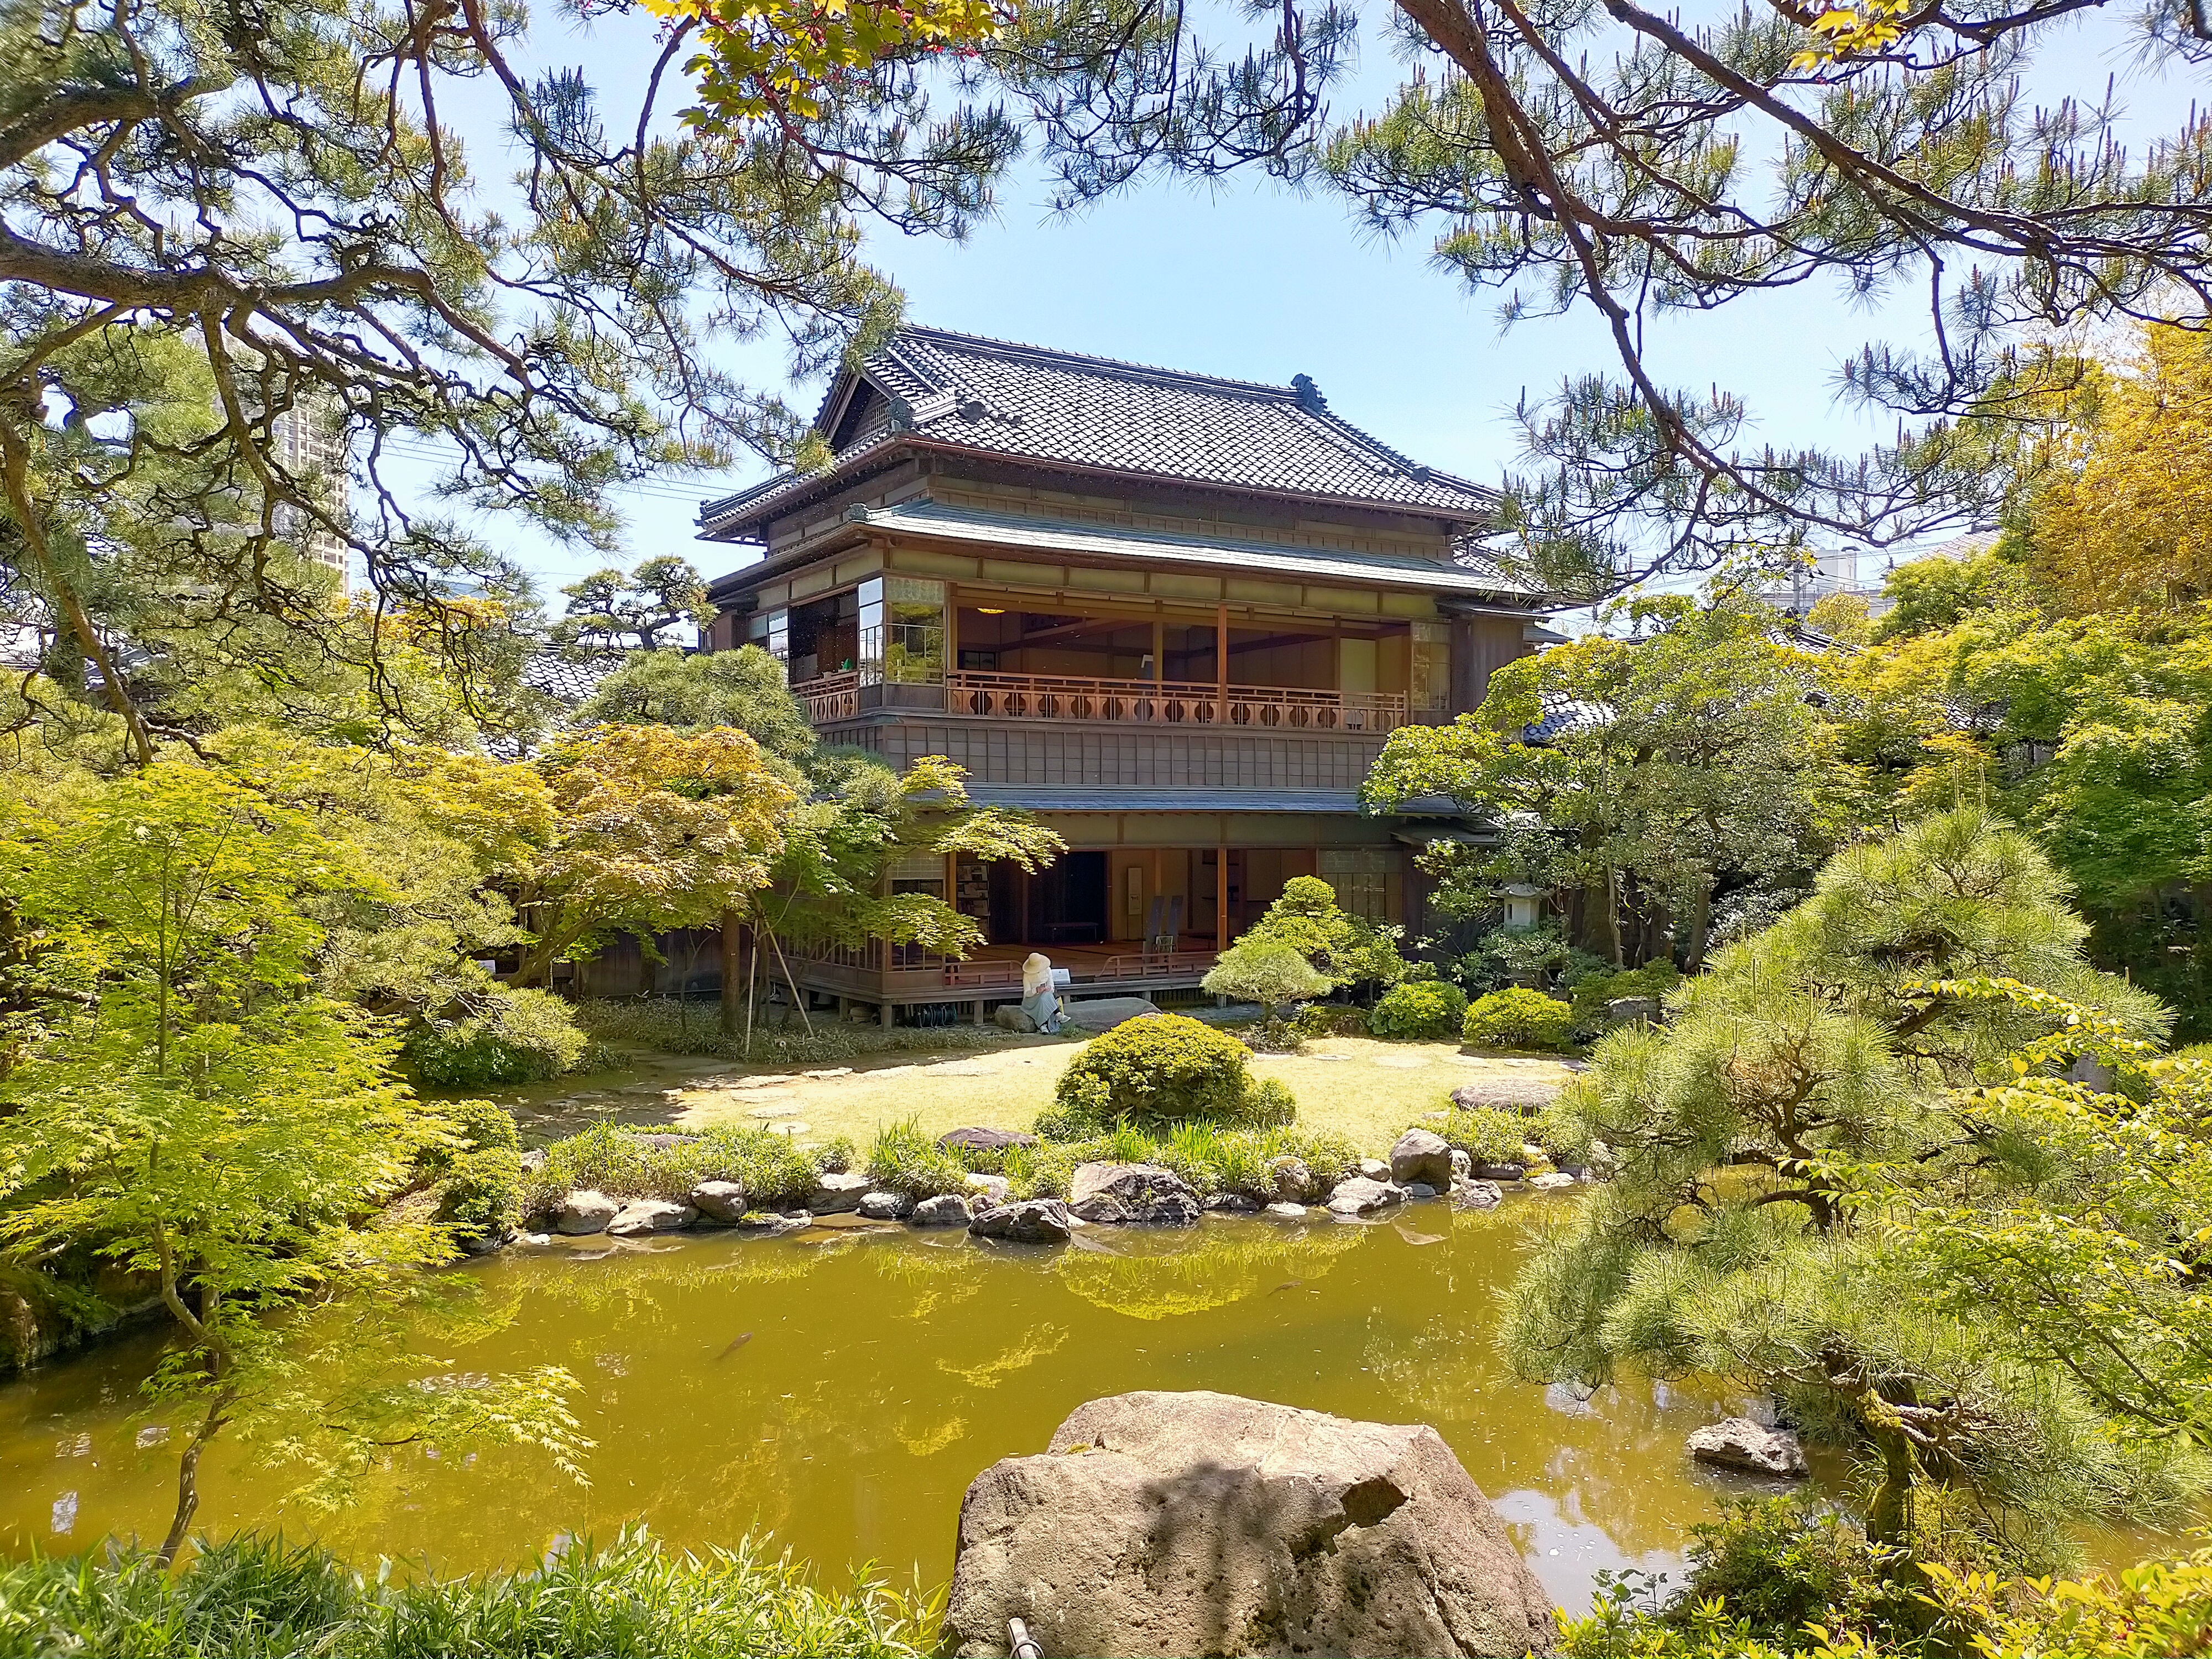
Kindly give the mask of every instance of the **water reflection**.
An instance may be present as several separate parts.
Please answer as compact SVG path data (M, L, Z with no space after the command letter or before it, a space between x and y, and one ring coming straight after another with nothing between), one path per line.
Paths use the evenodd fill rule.
M961 1237L846 1228L767 1240L725 1235L512 1253L465 1270L483 1293L461 1324L424 1345L473 1372L559 1363L580 1377L591 1486L579 1489L522 1451L487 1452L471 1465L423 1448L398 1449L336 1517L287 1509L283 1482L240 1444L221 1444L203 1469L204 1526L313 1531L353 1558L426 1556L451 1569L534 1560L563 1534L610 1534L636 1517L680 1545L726 1541L757 1525L831 1573L870 1559L934 1582L949 1573L959 1500L969 1480L998 1456L1040 1451L1057 1423L1083 1399L1134 1389L1216 1389L1361 1418L1433 1423L1503 1508L1553 1593L1577 1606L1596 1568L1668 1567L1685 1524L1710 1512L1720 1485L1691 1468L1680 1443L1716 1407L1682 1388L1606 1390L1585 1402L1510 1382L1495 1347L1498 1297L1510 1277L1521 1234L1514 1210L1458 1215L1431 1204L1393 1224L1358 1226L1213 1218L1182 1235L1093 1231L1075 1251L987 1245ZM173 1453L133 1404L156 1344L122 1343L0 1389L0 1548L78 1547L108 1532L158 1535L173 1480Z

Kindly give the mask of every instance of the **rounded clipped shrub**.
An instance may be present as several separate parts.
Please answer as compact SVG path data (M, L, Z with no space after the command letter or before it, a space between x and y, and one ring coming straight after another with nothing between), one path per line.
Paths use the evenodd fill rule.
M462 1146L439 1149L423 1159L424 1169L436 1172L434 1221L453 1226L462 1238L497 1238L512 1232L521 1220L523 1173L518 1135L513 1116L497 1105L480 1099L446 1103L443 1112L454 1133L465 1138Z
M1571 1005L1526 988L1512 988L1485 995L1466 1009L1462 1033L1464 1042L1475 1047L1555 1050L1565 1048L1570 1039L1575 1017Z
M1124 1022L1094 1039L1062 1073L1055 1090L1055 1109L1039 1118L1039 1131L1059 1139L1099 1133L1120 1120L1144 1128L1193 1121L1243 1124L1252 1087L1246 1047L1234 1036L1188 1017L1155 1013Z
M1449 1040L1458 1034L1468 1005L1466 994L1455 985L1443 981L1408 981L1395 986L1376 1003L1369 1018L1369 1029L1375 1036L1386 1038Z
M468 999L473 1011L455 1018L431 1018L415 1032L406 1043L406 1053L422 1082L438 1086L472 1087L552 1079L575 1067L590 1039L576 1024L566 1002L543 990L499 988Z

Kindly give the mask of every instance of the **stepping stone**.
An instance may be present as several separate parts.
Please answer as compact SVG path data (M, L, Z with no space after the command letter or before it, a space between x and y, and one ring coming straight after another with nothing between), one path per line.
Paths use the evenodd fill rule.
M796 1116L801 1109L794 1105L781 1105L754 1109L747 1115L757 1120L770 1120Z
M1428 1062L1424 1057L1413 1055L1384 1055L1377 1058L1376 1062L1378 1066L1396 1069L1415 1069L1424 1067Z
M801 1075L805 1078L818 1080L828 1080L853 1075L853 1067L848 1066L806 1070Z
M775 1122L766 1126L769 1133L795 1138L808 1132L810 1126L804 1121L789 1121Z

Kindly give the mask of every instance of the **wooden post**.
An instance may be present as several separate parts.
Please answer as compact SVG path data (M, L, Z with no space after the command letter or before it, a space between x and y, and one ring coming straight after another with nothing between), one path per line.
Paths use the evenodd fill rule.
M1229 635L1227 606L1224 604L1217 606L1216 635L1217 659L1218 723L1224 727L1228 724Z
M1230 941L1229 911L1229 851L1224 838L1220 838L1217 850L1217 908L1216 947L1217 954L1228 948Z
M1163 621L1156 616L1152 624L1152 657L1153 666L1152 679L1156 685L1164 679L1164 627Z

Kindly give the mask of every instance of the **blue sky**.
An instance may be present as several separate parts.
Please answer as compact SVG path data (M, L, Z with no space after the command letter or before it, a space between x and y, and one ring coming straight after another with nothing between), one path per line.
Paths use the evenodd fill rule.
M1042 179L1027 170L1007 184L998 216L962 244L881 234L870 238L869 257L908 292L909 317L933 325L1205 373L1280 383L1302 372L1316 380L1336 411L1423 462L1489 482L1518 460L1511 410L1524 389L1540 397L1569 374L1614 367L1609 343L1588 315L1530 321L1501 335L1492 295L1475 295L1431 264L1425 234L1393 242L1362 234L1340 200L1322 191L1299 196L1257 176L1206 189L1159 179L1066 218L1048 213ZM1667 319L1646 343L1666 383L1723 386L1746 397L1755 420L1748 441L1853 447L1887 435L1893 426L1840 408L1832 396L1837 368L1870 337L1918 337L1912 295L1890 322L1815 283L1708 314ZM662 481L623 496L629 561L670 551L689 556L711 577L745 553L695 540L696 502L764 476L757 465L720 477ZM2118 75L2127 102L2146 126L2172 123L2197 89L2179 78L2130 82L2132 47L2110 18L2081 25L2051 62L2088 94ZM601 85L636 84L647 63L647 23L639 12L603 20L588 31L542 12L533 56L546 63L586 63ZM593 553L556 547L521 524L485 520L483 530L538 574L547 593L602 562ZM1339 118L1375 106L1398 77L1398 65L1377 48L1333 100ZM735 361L758 376L777 377L774 359L748 351ZM815 385L792 393L803 408L820 395ZM477 147L479 173L503 171Z

